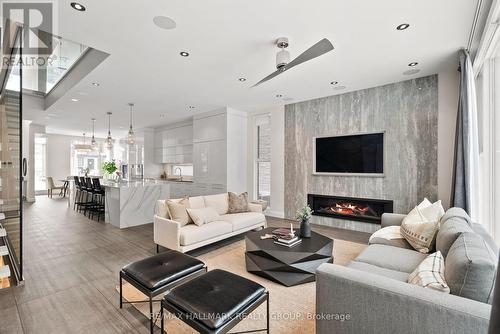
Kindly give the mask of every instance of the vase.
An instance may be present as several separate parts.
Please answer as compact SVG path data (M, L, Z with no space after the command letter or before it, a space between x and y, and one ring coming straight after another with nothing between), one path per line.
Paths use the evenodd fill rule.
M300 226L300 236L303 238L310 238L311 236L311 227L309 219L304 219L306 220L302 220Z

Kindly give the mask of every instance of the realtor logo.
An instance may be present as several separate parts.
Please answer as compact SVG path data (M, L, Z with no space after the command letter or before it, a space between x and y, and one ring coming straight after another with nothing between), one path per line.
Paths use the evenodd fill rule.
M44 55L48 56L52 54L53 48L52 38L53 30L53 2L25 2L19 1L15 2L1 1L1 15L4 19L9 19L14 22L18 22L24 25L22 42L23 54L39 55L38 56ZM5 47L14 47L15 43L14 35L12 31L14 25L6 25L3 41Z

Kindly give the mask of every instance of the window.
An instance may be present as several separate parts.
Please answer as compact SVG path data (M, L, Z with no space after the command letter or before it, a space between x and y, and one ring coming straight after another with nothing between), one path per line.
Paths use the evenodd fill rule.
M101 167L102 161L101 153L97 150L89 151L75 150L72 144L81 143L81 140L77 140L72 142L71 151L71 175L81 176L85 175L87 170L89 176L97 176L101 174Z
M44 191L47 189L46 184L46 145L47 141L45 136L36 135L35 139L34 152L34 158L35 180L35 191Z
M171 176L178 176L182 175L183 177L188 176L192 177L193 175L193 165L191 164L183 165L173 164L168 166L168 175Z
M264 114L255 116L256 144L255 169L256 173L255 177L256 183L256 195L257 199L265 200L270 204L271 184L271 121L270 114Z

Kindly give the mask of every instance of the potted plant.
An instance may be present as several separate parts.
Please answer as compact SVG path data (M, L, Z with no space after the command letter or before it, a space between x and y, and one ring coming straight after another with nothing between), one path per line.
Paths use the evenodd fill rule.
M303 238L310 238L311 236L311 232L310 219L312 215L313 211L309 205L307 205L302 208L296 211L296 218L299 223L300 221L300 236Z
M112 176L117 170L118 169L114 160L113 160L109 162L104 162L102 165L102 169L104 173L105 176L107 176L107 178L112 177Z

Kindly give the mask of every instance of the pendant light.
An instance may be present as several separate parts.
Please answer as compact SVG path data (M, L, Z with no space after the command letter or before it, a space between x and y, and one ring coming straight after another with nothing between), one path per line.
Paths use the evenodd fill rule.
M95 139L95 123L96 119L94 118L92 118L92 132L91 145L93 150L97 149L97 143Z
M113 147L113 140L111 136L110 127L110 121L112 113L113 112L107 112L108 118L108 135L105 141L106 145L106 146L110 151Z
M129 145L131 145L135 144L135 135L133 130L132 119L132 115L133 111L134 103L128 103L128 104L130 108L130 127L128 133L127 141Z
M91 151L92 150L92 146L88 144L86 144L86 135L87 134L83 133L83 143L78 143L73 145L73 146L76 151L87 152Z

